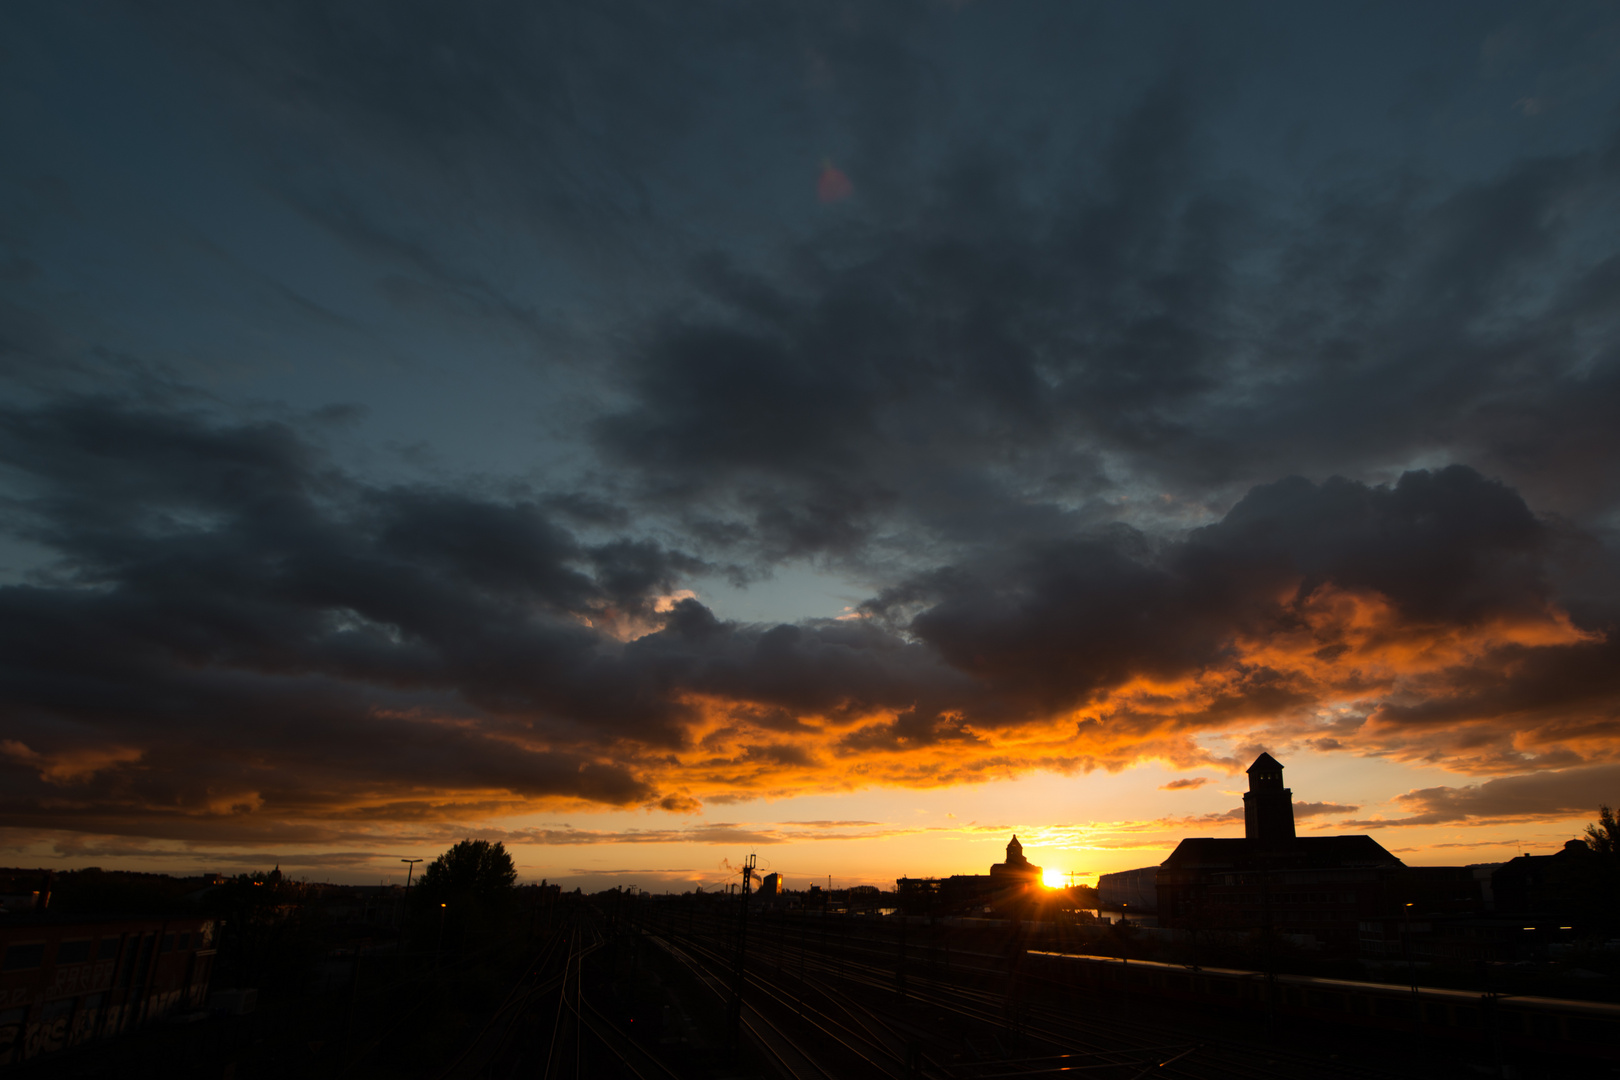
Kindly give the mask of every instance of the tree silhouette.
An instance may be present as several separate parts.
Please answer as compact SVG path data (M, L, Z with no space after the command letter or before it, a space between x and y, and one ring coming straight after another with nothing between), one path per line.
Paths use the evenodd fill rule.
M499 932L513 914L517 893L515 888L516 868L503 843L469 839L460 842L434 860L422 875L414 896L421 933L431 933L446 948L454 943L469 944L473 938Z
M1597 854L1612 857L1620 854L1620 822L1611 806L1600 804L1599 822L1586 825L1586 843Z
M514 887L517 874L514 863L501 842L468 839L461 841L435 859L422 874L419 887L424 901L443 902L452 897L475 897L482 900L494 899Z
M1592 936L1607 937L1620 930L1620 909L1614 902L1614 897L1620 889L1620 823L1614 809L1600 803L1598 822L1586 825L1584 840L1594 856L1579 860L1571 871L1579 896L1578 911Z

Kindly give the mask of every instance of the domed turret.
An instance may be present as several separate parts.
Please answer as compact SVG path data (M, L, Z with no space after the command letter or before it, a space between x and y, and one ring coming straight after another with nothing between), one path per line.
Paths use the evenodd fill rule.
M990 871L992 877L1014 877L1020 879L1041 879L1043 869L1030 863L1023 853L1022 845L1015 834L1006 847L1006 861L993 865Z

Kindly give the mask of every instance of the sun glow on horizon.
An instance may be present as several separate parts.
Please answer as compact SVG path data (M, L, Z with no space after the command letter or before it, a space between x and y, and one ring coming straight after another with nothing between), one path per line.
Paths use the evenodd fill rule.
M1043 883L1045 887L1056 889L1065 887L1065 872L1055 868L1045 868L1043 872Z

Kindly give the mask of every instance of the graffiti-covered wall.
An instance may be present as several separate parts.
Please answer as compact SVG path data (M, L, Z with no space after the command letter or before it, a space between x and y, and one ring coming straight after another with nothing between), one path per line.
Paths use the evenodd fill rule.
M0 1067L96 1039L107 1038L169 1014L201 1009L206 1003L214 951L215 923L205 919L80 920L42 915L8 919L0 928Z

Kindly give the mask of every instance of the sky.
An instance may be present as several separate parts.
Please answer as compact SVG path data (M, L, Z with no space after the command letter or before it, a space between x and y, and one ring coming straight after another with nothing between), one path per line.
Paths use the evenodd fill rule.
M1412 865L1481 863L1555 849L1620 797L1620 15L1613 4L735 3L85 2L0 9L0 628L0 863L191 871L268 869L316 880L386 882L465 836L503 841L525 879L677 890L723 887L749 852L795 887L986 871L1014 832L1054 882L1158 863L1183 836L1240 835L1243 770L1262 749L1283 761L1302 833L1367 833Z

